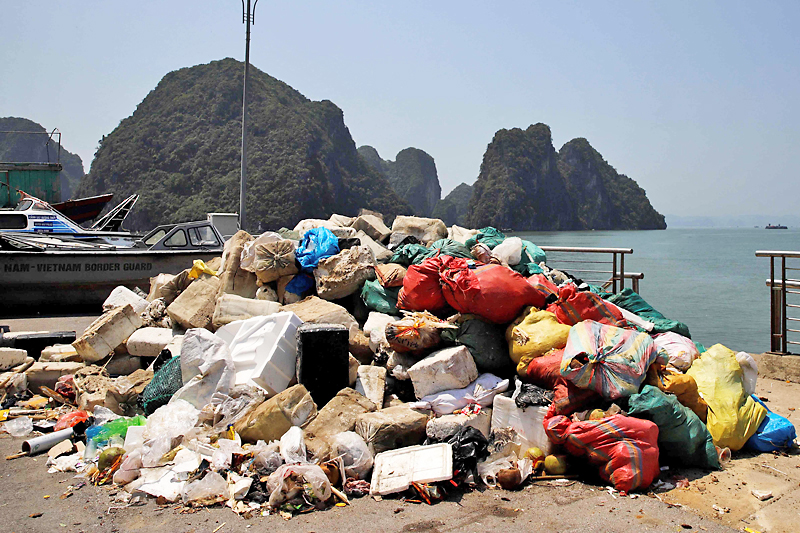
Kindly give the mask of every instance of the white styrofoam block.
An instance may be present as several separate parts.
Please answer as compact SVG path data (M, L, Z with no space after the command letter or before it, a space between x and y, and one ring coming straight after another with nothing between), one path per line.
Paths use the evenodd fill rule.
M437 351L419 361L408 369L408 373L412 381L416 397L420 398L446 390L464 388L479 377L474 359L468 349L464 346L457 346Z
M383 405L385 389L386 371L386 367L362 365L358 367L355 390L365 396L374 403L379 406Z
M236 384L253 384L263 389L271 396L285 390L294 377L296 370L296 329L304 322L292 312L280 312L267 316L258 316L246 320L233 322L219 329L215 334L229 346L234 364L236 376Z
M133 307L134 311L139 314L143 312L147 307L149 303L146 299L141 297L133 291L124 286L118 286L111 292L103 304L103 310L108 311L129 304Z
M88 327L81 336L77 339L72 344L84 362L92 363L104 358L120 345L135 331L142 326L142 319L140 313L136 313L130 303L107 312Z
M532 447L538 447L546 454L550 454L553 449L553 445L547 436L544 429L543 424L548 408L543 406L531 406L524 409L518 408L514 400L508 396L496 395L493 401L492 418L491 427L492 431L508 427L512 427L523 440L523 450Z
M452 452L452 446L448 443L438 443L440 444L411 446L383 452L375 456L370 488L370 495L385 495L403 491L409 487L412 482L429 483L451 479L453 475Z
M429 438L435 441L439 441L448 439L464 427L472 427L481 432L484 436L488 438L490 434L490 430L492 413L492 409L483 409L477 414L468 415L464 414L450 414L430 419L426 427L426 433Z
M0 371L8 370L25 362L27 358L27 350L3 347L0 350Z
M145 357L157 357L167 344L169 344L174 335L172 329L153 327L145 327L136 331L130 336L126 342L126 347L129 354L134 356Z

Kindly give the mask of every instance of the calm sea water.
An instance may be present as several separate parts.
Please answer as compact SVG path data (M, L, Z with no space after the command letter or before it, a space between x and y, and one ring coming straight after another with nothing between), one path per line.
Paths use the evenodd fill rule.
M721 343L736 351L763 352L769 350L769 293L764 281L769 277L769 258L755 258L755 250L800 250L800 230L794 228L786 230L742 229L681 229L654 231L525 232L515 234L539 245L564 246L619 247L634 249L633 256L626 256L625 270L643 272L646 276L640 283L640 293L650 304L669 318L680 320L688 325L694 339L708 346Z

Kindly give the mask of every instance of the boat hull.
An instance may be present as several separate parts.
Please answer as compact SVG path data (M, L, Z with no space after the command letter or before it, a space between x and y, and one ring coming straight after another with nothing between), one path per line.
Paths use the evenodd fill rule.
M117 250L113 251L56 251L38 252L16 251L0 251L0 313L6 317L18 310L82 307L101 304L116 286L122 285L132 288L137 287L146 292L149 290L150 278L162 273L176 274L190 267L195 259L207 261L222 254L220 250L186 251Z

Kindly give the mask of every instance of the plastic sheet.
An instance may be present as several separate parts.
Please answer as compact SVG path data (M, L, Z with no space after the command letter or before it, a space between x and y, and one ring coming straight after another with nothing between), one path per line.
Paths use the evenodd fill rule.
M180 400L187 401L195 407L201 409L210 402L216 392L228 393L235 383L235 367L228 346L222 339L205 329L196 328L188 330L185 334L181 350L181 372L184 385L173 396L170 403Z
M8 421L3 424L3 430L5 431L14 437L21 437L29 435L33 430L33 424L31 418L24 416Z
M207 500L224 497L227 493L228 489L228 485L225 479L219 474L215 472L209 472L200 480L192 482L186 485L182 492L182 499L185 504L196 501Z
M308 462L303 430L297 426L293 426L280 438L280 453L283 459L287 464L298 463L306 463Z

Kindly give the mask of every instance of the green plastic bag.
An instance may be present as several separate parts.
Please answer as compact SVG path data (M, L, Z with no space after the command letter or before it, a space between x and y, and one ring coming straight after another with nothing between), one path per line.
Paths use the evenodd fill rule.
M395 315L401 315L396 306L399 292L401 287L390 288L384 287L376 280L367 280L364 285L361 292L361 297L367 307L371 310L386 314Z
M117 436L123 439L125 438L129 427L134 426L142 426L146 424L146 418L138 414L137 416L130 418L123 417L112 420L100 426L95 426L91 427L86 430L86 437L98 445L103 445L111 438Z
M522 239L522 250L520 262L516 265L511 266L512 269L527 277L537 274L543 273L543 269L538 264L542 262L546 262L546 255L543 250L531 242L526 240Z
M493 227L486 227L479 230L477 234L473 237L471 237L466 241L465 246L470 249L477 243L486 244L491 250L504 241L506 237L505 234Z
M445 329L440 332L442 340L450 342L467 347L474 359L479 372L501 373L513 368L512 362L508 355L508 350L505 338L504 328L484 321L473 315L462 315L462 320L458 325L458 329Z
M143 391L139 398L139 402L146 415L150 416L155 410L169 402L172 397L183 385L181 368L180 363L180 356L175 356L168 361L154 374L153 378Z
M668 319L662 314L656 310L635 292L629 288L625 288L620 292L605 298L610 302L653 323L654 327L651 333L655 334L672 331L688 338L692 338L687 325L681 322Z
M660 462L682 466L692 466L711 469L720 469L718 457L712 438L706 426L692 410L679 403L676 396L664 393L656 387L644 385L641 392L630 396L628 400L628 415L649 420L655 423L659 428L658 441L660 453Z
M407 267L413 264L419 264L427 258L432 256L437 252L419 244L406 244L397 248L388 262L391 263L397 263Z
M445 255L449 256L469 259L473 258L469 249L464 245L457 241L449 239L441 239L431 244L429 249L434 253L430 256L435 255L435 250L440 250L440 255Z

